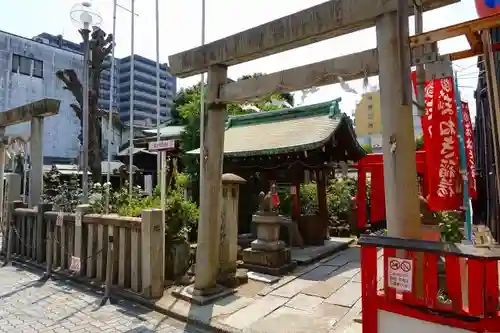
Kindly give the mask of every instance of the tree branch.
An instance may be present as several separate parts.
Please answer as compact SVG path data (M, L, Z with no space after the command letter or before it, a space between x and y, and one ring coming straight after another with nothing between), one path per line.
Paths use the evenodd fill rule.
M83 88L81 83L75 71L71 69L67 69L63 70L56 71L56 77L62 81L65 85L64 89L71 91L71 92L80 106L80 108L83 104Z
M76 104L72 103L71 105L70 103L70 106L74 111L77 117L81 120L83 116L82 113L82 109Z

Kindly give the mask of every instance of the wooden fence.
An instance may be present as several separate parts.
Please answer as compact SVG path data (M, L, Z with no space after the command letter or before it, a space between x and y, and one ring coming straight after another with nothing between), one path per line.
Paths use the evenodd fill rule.
M55 271L79 276L93 282L130 290L143 296L152 298L161 297L163 293L164 275L164 258L158 253L164 253L165 232L161 210L145 210L140 218L136 218L107 215L85 214L89 206L83 205L79 206L76 213L64 213L51 211L51 205L42 204L34 208L25 208L21 202L13 202L8 215L10 220L7 256L16 257L21 260L46 265L48 275Z

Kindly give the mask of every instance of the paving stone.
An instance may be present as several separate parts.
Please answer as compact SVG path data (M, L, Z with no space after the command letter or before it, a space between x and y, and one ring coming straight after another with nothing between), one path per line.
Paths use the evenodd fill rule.
M300 276L301 279L306 280L319 281L323 280L329 276L334 271L340 267L336 266L332 266L322 265Z
M313 285L302 290L301 292L308 295L320 297L327 298L338 290L342 286L350 280L346 278L334 276L324 281L318 282Z
M361 272L357 272L359 273L356 273L352 279L353 282L356 282L361 283Z
M347 307L351 307L360 299L361 295L361 284L354 282L349 282L344 285L338 290L325 300L325 302L333 304Z
M253 324L250 328L252 332L261 333L267 333L271 332L276 333L306 333L329 332L333 328L337 321L331 318L316 316L310 312L291 308L285 306L278 309L272 313Z
M205 331L195 328L187 328L184 324L144 308L125 302L118 305L108 305L98 309L95 302L101 298L93 293L86 293L62 281L48 281L43 284L38 283L39 275L29 273L18 268L8 266L0 269L0 298L1 302L0 313L0 332L47 333L69 332L73 333L110 332L121 332L200 333ZM157 325L160 321L162 325Z
M238 329L243 329L249 326L275 310L286 303L288 299L281 297L269 295L258 300L246 307L238 311L226 318L223 322L227 325L231 326Z
M313 311L316 316L325 317L326 317L337 320L338 321L342 319L348 312L349 308L342 306L332 304L325 302L323 302L317 306L313 309L310 311Z
M299 293L295 296L288 302L287 301L286 306L292 308L300 310L309 311L320 305L324 300L324 299L320 297L307 295Z
M351 279L352 278L358 273L360 272L360 263L358 262L350 262L345 265L334 271L333 274L338 277L342 277Z
M324 265L337 266L342 266L348 263L350 260L348 257L341 254L325 262Z
M301 278L298 278L294 280L277 289L273 291L270 295L279 296L289 298L291 298L303 290L317 283L317 281L309 280L305 280Z

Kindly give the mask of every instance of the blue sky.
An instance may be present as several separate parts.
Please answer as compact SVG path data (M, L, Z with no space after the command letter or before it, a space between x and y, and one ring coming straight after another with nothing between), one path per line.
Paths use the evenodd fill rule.
M283 0L279 1L259 0L241 0L237 1L221 0L206 0L206 42L212 41L323 2L325 0ZM0 0L0 29L26 37L31 37L42 32L57 34L63 34L66 39L79 41L80 37L70 20L69 13L76 1L68 0ZM368 29L355 33L232 67L229 70L229 76L235 78L245 74L256 72L272 72L365 50L376 46L375 29ZM160 0L160 61L168 62L168 55L201 45L201 0L190 0L172 1ZM138 15L135 24L135 53L154 59L156 55L155 44L155 0L136 0L136 11ZM424 14L424 30L427 31L477 18L473 0L463 0L459 3ZM475 116L475 106L473 102L473 93L477 80L476 57L456 62L454 66L458 73L459 81L464 99L470 101L471 113ZM339 96L343 97L342 110L350 114L360 96L343 92L337 84L323 88L306 98L305 103L309 104L333 99ZM116 51L117 57L130 54L131 44L130 13L118 8L117 18ZM94 0L93 3L99 10L103 19L102 27L107 32L112 32L112 0ZM461 50L467 48L467 41L462 37L440 43L440 52L445 53ZM180 86L192 85L198 81L200 77L193 77L178 81ZM353 81L350 85L358 91L362 90L361 81ZM119 5L130 8L131 0L118 0ZM377 77L369 79L371 85L377 84ZM413 19L410 19L410 28L413 33Z

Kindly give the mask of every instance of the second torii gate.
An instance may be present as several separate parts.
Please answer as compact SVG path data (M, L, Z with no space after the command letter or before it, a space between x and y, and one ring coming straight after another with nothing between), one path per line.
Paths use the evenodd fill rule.
M227 102L240 102L281 92L291 92L311 87L339 83L339 75L345 80L359 79L367 76L379 75L380 82L384 148L384 172L388 231L390 235L398 237L419 238L420 218L416 174L410 77L410 52L408 24L409 7L413 9L414 0L331 0L313 7L188 51L170 56L169 61L172 74L182 78L208 71L207 103L208 107L204 145L205 159L201 161L204 176L200 199L200 215L195 286L191 290L194 295L208 295L217 292L218 256L221 181L224 139L225 109ZM378 48L237 82L227 83L227 67L360 30L376 26ZM422 0L421 5L425 11L458 2L460 0Z

